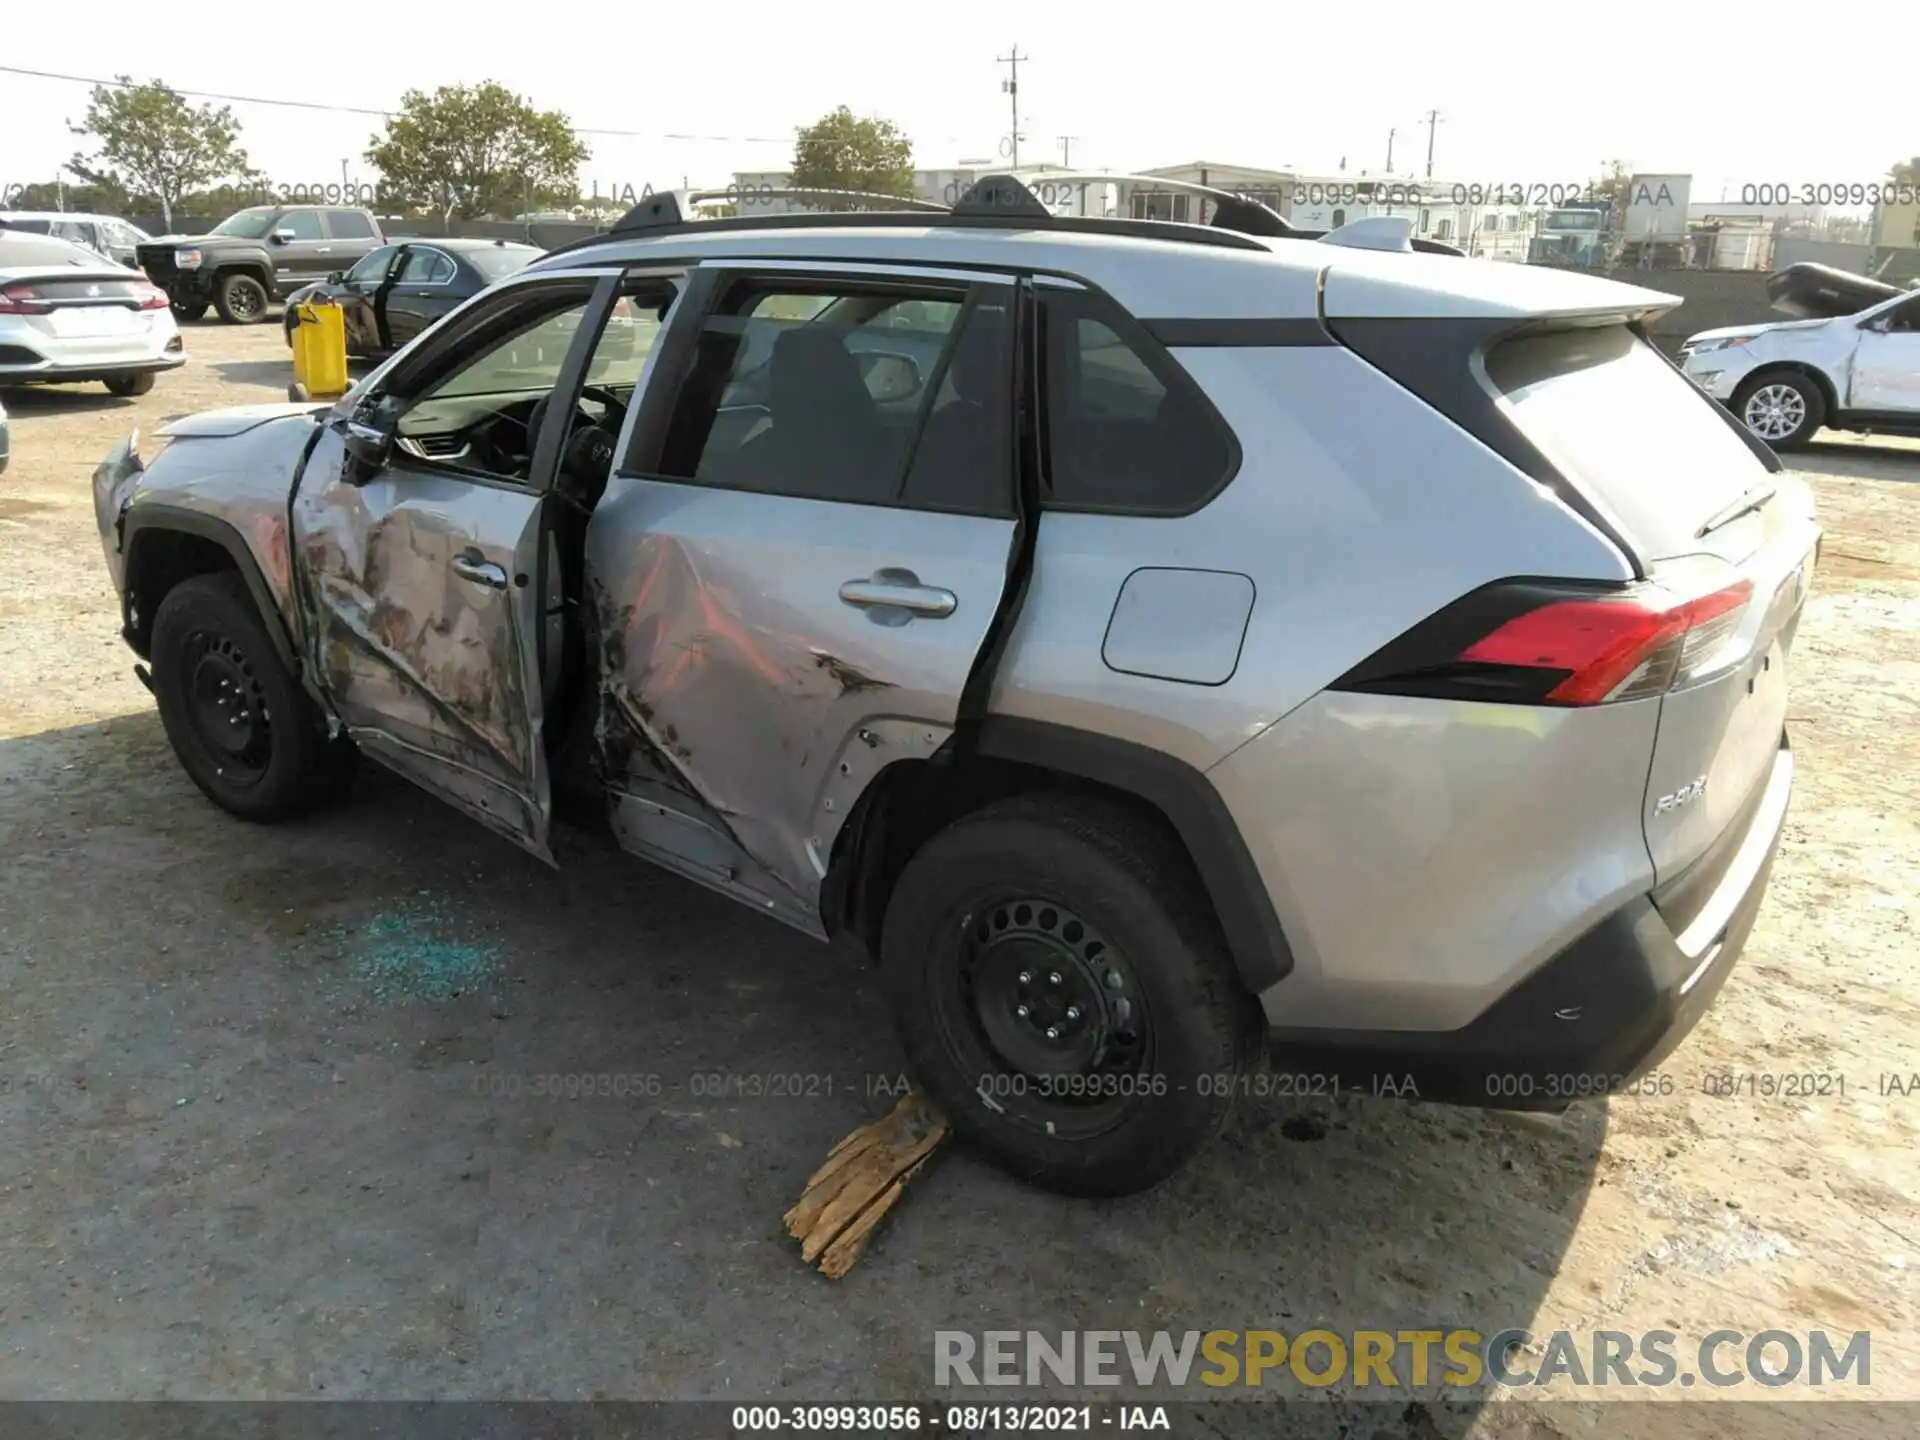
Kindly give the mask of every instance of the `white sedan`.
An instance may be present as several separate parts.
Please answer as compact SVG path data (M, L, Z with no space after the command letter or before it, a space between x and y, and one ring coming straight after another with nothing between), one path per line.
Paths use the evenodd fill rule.
M0 384L102 380L115 395L134 396L152 390L155 373L177 367L185 362L184 345L164 294L141 275L64 240L0 228Z

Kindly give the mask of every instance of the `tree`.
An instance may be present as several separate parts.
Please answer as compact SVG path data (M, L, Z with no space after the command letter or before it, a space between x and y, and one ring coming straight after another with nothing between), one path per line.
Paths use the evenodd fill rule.
M1916 156L1903 161L1897 162L1890 167L1887 177L1897 185L1920 185L1920 156Z
M0 196L0 203L9 209L51 211L61 210L84 213L117 214L132 208L125 193L115 188L88 183L60 184L54 180L13 186Z
M797 188L852 190L902 196L913 194L912 142L890 120L858 118L844 105L809 126L798 129L790 184Z
M238 146L239 125L229 106L193 105L159 80L139 86L123 74L113 84L96 86L92 91L84 124L68 126L74 134L96 138L99 152L92 157L76 154L65 167L91 184L157 202L169 230L175 209L183 193L249 169L246 153Z
M496 81L441 87L430 95L414 89L402 96L400 113L387 120L386 135L370 137L364 159L382 172L386 188L399 203L435 210L443 219L511 216L571 202L577 194L577 171L590 153L563 112L540 111Z

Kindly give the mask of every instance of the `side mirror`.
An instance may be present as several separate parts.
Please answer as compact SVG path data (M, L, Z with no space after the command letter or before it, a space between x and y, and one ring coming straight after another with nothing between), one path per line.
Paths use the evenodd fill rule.
M348 458L348 472L345 478L352 483L363 483L386 465L393 447L397 420L396 408L389 397L383 397L356 407L342 423L343 442Z
M869 352L858 356L863 378L874 401L881 403L898 402L912 398L921 392L924 382L918 367L910 357L892 352Z
M270 238L273 243L283 245L290 243L297 238L293 230L286 228L281 228L271 232Z

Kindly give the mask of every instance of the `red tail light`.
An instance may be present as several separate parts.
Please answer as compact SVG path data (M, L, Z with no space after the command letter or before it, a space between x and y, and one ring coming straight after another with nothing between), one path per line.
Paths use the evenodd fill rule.
M0 289L0 314L35 315L50 314L53 308L30 284L14 284Z
M166 293L155 287L148 285L137 291L137 310L150 311L166 309L170 303Z
M1375 654L1335 684L1334 689L1576 707L1658 696L1690 677L1724 663L1723 646L1737 629L1753 588L1743 578L1712 592L1682 597L1651 584L1611 590L1522 582L1491 586L1466 597Z

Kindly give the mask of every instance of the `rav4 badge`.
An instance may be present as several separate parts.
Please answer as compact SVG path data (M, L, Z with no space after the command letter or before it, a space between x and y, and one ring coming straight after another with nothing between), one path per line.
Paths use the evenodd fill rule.
M1658 799L1653 810L1656 816L1666 814L1698 799L1704 791L1707 782L1704 774L1687 785Z

